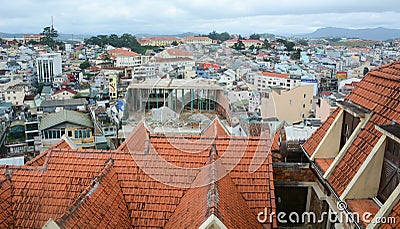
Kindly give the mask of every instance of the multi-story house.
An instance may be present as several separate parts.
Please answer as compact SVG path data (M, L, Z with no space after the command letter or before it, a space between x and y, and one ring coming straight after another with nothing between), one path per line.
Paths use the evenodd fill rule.
M269 87L279 87L285 89L292 89L301 85L301 79L297 77L295 78L292 77L288 74L284 74L272 72L262 72L262 74L260 75L256 75L254 80L254 84L260 92L268 90Z
M36 60L36 64L38 77L38 81L39 83L43 83L47 85L51 85L55 76L63 74L62 73L62 64L61 53L47 53L45 54L40 54Z
M301 86L288 90L280 88L272 88L270 92L266 92L264 97L261 98L261 115L263 119L276 118L282 121L286 121L289 123L297 123L303 121L303 119L308 117L312 114L313 100L313 85L307 85L305 86Z
M196 44L209 45L213 43L213 41L212 39L208 37L196 36L188 36L183 39L185 43L190 44Z

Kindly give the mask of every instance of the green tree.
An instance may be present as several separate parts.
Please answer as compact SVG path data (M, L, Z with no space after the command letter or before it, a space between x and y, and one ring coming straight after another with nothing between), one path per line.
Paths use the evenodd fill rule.
M178 46L180 44L176 41L174 41L170 44L173 46Z
M239 40L233 45L233 49L238 50L244 50L245 48L245 47L244 43L240 40Z
M293 51L294 51L294 49L295 43L290 41L287 41L285 44L286 50L290 52Z
M307 41L308 40L302 39L298 41L299 44L304 46L308 46L309 45Z
M91 64L87 61L85 61L81 63L79 67L80 67L81 70L84 70L91 66Z
M53 49L55 48L57 43L56 39L58 38L58 32L52 27L48 26L44 28L42 33L40 34L44 35L43 39L42 37L40 43L44 45L46 45Z
M262 47L264 49L270 49L271 47L271 45L267 39L266 38L263 42Z
M290 58L294 60L300 60L301 55L300 54L302 50L300 49L298 49L290 55Z
M125 47L130 48L132 51L143 54L146 50L146 48L141 46L140 44L133 35L125 33L119 37L119 36L115 34L111 34L110 36L104 35L99 35L95 37L91 37L87 39L85 39L85 44L88 45L97 45L101 47L103 47L107 45L110 45L118 48Z
M250 35L249 39L252 40L260 40L260 36L261 35L257 34L254 33Z
M230 34L226 32L221 33L217 33L215 30L211 32L206 36L214 40L218 40L222 42L223 42L230 39L231 37L231 35Z

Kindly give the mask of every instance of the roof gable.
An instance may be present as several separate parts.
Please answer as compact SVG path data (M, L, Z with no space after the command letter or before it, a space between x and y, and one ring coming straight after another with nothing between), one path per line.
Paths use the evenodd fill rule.
M86 114L75 111L69 110L61 110L61 111L54 113L49 114L43 118L41 119L39 127L40 130L45 130L50 128L61 124L66 122L75 124L81 126L93 128L93 124L91 118Z
M261 228L261 224L257 220L256 216L254 215L231 179L229 175L225 175L225 167L218 158L218 153L214 144L210 150L208 163L197 176L193 183L194 187L187 192L180 202L174 213L164 228L199 228L210 216L215 215L223 224L229 228L239 227L240 228ZM206 182L206 186L196 187L196 184L201 184Z
M131 225L129 213L124 200L123 194L119 185L117 175L113 167L114 163L113 159L109 158L101 171L78 197L74 201L66 211L63 216L56 220L57 224L62 226L64 228L86 228L90 227L95 228L130 228Z

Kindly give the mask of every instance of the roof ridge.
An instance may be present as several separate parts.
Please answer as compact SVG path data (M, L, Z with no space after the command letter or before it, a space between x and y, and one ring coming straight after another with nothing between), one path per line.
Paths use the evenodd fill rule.
M207 196L207 214L211 215L212 214L217 215L218 213L219 194L218 193L218 165L217 167L218 153L215 143L211 146L211 148L209 154L209 162L208 162L210 166L208 169L209 169L209 182Z
M103 179L111 170L112 169L114 164L114 159L112 158L108 158L110 159L106 160L102 169L96 177L94 177L90 184L80 193L72 203L69 208L67 208L64 214L55 221L58 223L60 223L64 221L79 208L80 205L94 192L95 192Z

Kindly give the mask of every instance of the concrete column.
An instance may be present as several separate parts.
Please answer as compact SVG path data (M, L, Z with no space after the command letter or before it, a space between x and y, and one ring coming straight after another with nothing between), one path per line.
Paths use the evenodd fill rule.
M194 93L193 89L190 89L190 102L191 106L190 104L191 110L193 110L194 106Z
M151 89L146 90L148 91L147 97L148 109L150 109L150 99Z
M182 104L181 102L182 110L183 112L185 104L184 97L184 89L182 89L181 93L182 91L182 96L181 94L182 97L182 101L181 99Z
M310 212L310 206L311 202L310 204L312 192L312 187L310 187L312 186L308 187L307 193L306 208L306 212Z
M158 108L158 89L155 89L156 103L156 108Z
M145 110L143 108L143 96L142 89L138 89L140 90L139 97L139 104L140 102L139 106L139 110L141 111Z

